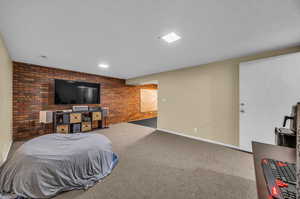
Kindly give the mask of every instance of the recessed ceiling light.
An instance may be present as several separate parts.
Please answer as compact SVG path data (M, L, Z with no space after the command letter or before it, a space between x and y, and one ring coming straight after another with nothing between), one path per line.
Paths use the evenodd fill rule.
M98 67L103 68L109 68L109 65L107 64L99 64Z
M169 43L175 42L176 41L180 39L181 39L181 37L175 33L174 32L170 32L172 33L169 33L166 35L162 37L161 38L165 41Z

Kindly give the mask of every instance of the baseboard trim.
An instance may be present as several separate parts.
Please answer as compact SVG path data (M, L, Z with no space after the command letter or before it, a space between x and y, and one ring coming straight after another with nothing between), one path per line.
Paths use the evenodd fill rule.
M157 128L157 130L172 134L176 135L181 136L192 139L205 142L219 145L227 147L233 149L238 150L244 152L251 153L251 152L244 150L237 146L233 145L227 144L220 142L207 139L194 136L188 135L187 135L183 133L178 132L165 129Z

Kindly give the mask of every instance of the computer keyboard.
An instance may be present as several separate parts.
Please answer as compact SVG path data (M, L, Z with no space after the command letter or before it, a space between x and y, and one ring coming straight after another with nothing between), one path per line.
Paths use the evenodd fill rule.
M262 159L262 166L267 185L269 192L271 197L275 199L296 199L296 164L294 163L283 162L281 161L270 159Z

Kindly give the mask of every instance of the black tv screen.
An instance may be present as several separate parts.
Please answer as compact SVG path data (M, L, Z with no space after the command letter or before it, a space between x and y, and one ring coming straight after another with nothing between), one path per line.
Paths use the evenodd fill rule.
M55 104L100 104L100 84L83 82L64 80L55 79Z

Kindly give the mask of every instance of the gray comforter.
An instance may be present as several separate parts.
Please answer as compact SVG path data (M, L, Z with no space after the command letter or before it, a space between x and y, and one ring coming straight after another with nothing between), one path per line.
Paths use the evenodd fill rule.
M50 134L35 138L23 144L7 162L0 168L0 193L13 193L26 198L49 198L60 192L75 189L86 189L92 186L102 178L106 176L110 173L117 162L118 158L112 151L112 146L110 140L103 135L90 133L80 133L76 134Z

